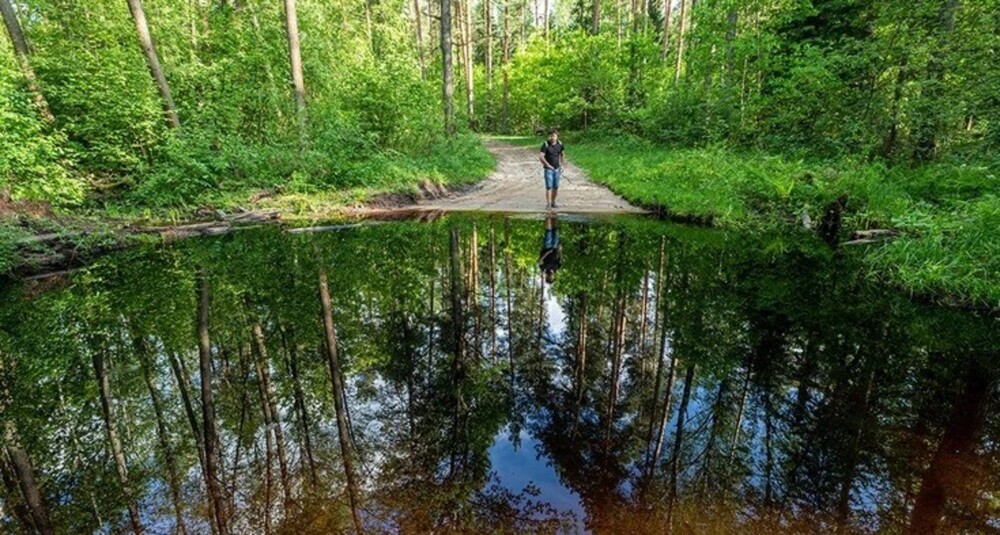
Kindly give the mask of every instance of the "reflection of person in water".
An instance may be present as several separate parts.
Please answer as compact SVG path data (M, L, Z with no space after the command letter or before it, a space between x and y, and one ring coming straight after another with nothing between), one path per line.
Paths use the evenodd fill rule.
M555 281L556 271L561 267L561 262L562 246L559 238L558 227L558 219L553 215L546 217L545 232L543 241L543 245L538 263L544 273L546 282L551 284Z

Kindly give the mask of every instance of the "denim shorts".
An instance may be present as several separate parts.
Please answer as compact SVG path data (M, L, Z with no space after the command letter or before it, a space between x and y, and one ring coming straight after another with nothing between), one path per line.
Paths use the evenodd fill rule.
M552 189L558 189L561 175L561 168L552 169L546 168L544 170L544 175L546 187L547 190Z

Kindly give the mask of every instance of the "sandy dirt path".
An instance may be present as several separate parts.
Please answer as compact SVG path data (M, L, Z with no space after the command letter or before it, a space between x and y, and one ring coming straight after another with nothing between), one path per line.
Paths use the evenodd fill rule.
M456 195L418 202L417 209L451 211L516 212L546 212L545 193L542 166L538 159L539 148L518 146L492 139L485 139L484 144L495 157L497 165L492 175L472 189ZM561 178L556 211L562 213L644 213L643 209L633 206L606 188L592 182L581 169L567 161ZM567 149L567 154L571 159L573 149L571 145Z

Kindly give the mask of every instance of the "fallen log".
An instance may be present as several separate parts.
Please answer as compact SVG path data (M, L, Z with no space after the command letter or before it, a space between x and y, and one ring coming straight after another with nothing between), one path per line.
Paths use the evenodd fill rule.
M857 230L851 233L851 240L866 239L884 239L897 236L899 235L899 231L892 229L868 229L864 230Z

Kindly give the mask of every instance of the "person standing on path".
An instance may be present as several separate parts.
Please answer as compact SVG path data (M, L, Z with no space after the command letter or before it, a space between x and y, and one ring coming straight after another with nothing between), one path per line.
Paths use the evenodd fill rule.
M554 128L550 130L547 141L542 144L539 158L544 167L544 174L546 190L546 209L552 209L558 208L556 201L562 169L564 161L564 147L558 139L558 131Z

